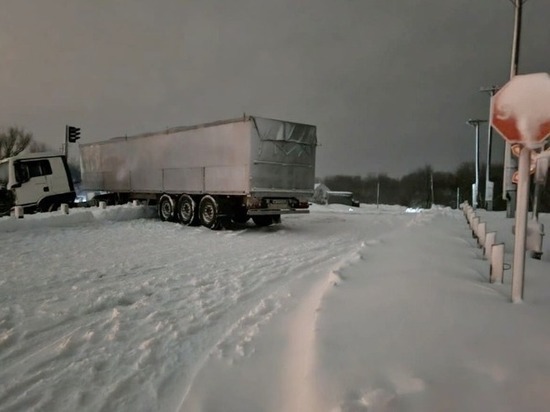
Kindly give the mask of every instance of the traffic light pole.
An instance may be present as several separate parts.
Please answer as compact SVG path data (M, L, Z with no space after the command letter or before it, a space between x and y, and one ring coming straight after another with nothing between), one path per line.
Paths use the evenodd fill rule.
M66 125L65 135L64 152L65 158L68 159L68 143L69 131L69 127L70 126Z

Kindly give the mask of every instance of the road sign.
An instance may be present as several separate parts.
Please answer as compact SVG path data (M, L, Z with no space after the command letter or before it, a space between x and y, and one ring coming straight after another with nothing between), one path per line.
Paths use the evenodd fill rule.
M523 75L516 75L491 98L491 124L502 136L505 140L512 144L520 144L528 148L533 149L542 147L545 141L550 135L550 76L547 72Z

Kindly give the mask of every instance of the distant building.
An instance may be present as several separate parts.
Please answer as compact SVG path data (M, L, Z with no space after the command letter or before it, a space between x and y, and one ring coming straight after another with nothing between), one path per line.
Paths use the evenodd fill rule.
M312 200L314 203L321 204L339 204L352 206L357 207L360 205L358 201L354 200L352 192L344 191L332 191L325 185L321 183L317 183L314 188L314 194Z

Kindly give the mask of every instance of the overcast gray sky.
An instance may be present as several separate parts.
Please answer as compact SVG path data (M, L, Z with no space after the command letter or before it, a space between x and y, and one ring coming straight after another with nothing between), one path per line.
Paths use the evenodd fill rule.
M454 170L461 162L474 160L474 130L465 123L469 117L488 117L489 96L479 92L480 86L503 85L509 78L514 8L509 0L46 0L0 0L0 53L3 62L0 72L0 127L18 125L34 133L36 139L57 148L63 140L65 124L81 126L83 142L241 116L242 112L318 125L317 175L386 173L397 177L430 163L437 170ZM550 72L550 0L528 0L524 6L520 73ZM496 161L501 160L501 138L496 136Z

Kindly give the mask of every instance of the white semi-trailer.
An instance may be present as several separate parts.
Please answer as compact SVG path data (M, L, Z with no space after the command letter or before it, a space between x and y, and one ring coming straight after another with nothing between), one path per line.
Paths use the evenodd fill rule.
M163 220L178 221L185 225L200 224L213 229L219 228L227 221L245 222L251 217L257 225L264 226L280 221L280 214L308 212L308 201L313 194L315 170L315 154L317 143L315 126L252 116L244 116L240 118L187 127L178 127L159 132L114 138L104 141L80 145L82 184L83 190L109 192L96 197L96 201L125 203L132 200L141 200L157 205L159 217Z

